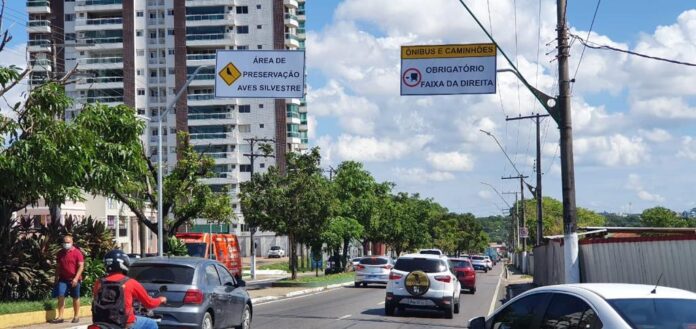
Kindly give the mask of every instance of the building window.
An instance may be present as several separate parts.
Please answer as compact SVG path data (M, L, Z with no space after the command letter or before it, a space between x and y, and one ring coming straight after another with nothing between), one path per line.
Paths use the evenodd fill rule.
M145 89L144 89L141 88L137 90L137 95L141 96L145 95Z
M73 14L65 14L65 20L66 22L73 21L74 21L75 17L75 15Z
M248 14L248 6L237 6L236 9L236 13L239 14Z
M240 172L251 172L251 165L247 164L242 164L244 165L240 165Z
M107 216L107 227L110 228L115 228L115 216Z
M259 124L259 128L262 129L265 127L265 124Z
M174 11L173 9L169 9L168 11L168 15L170 16L174 16Z
M107 198L107 208L110 209L114 209L116 208L116 204L115 200L111 198Z
M248 124L244 124L246 125L239 125L238 128L240 133L250 133L251 131L251 126Z
M239 113L250 113L251 106L249 105L239 105Z
M137 17L144 17L144 12L142 11L137 11L136 14Z
M259 4L255 7L260 10L261 9L261 5Z
M265 168L265 163L260 163L259 166L261 168Z
M257 29L262 29L262 25L257 25Z
M237 26L236 29L237 34L248 34L249 32L249 27L245 25L243 26Z
M144 72L144 70L142 69L138 69L137 71L136 69L136 73L138 76L142 76Z
M175 35L175 30L173 29L168 29L168 35L173 36Z
M170 75L174 75L175 73L175 69L170 67L169 69L168 67L168 74Z
M144 56L144 50L137 50L137 56Z
M261 45L257 45L257 49L261 49L264 47Z
M259 108L264 108L264 104L259 104Z
M76 34L74 33L65 33L65 40L68 41L75 41L76 39Z
M168 49L168 54L171 55L175 55L175 49Z
M137 30L136 32L136 36L138 37L142 37L143 35L143 30Z
M237 46L237 49L240 50L248 50L248 45L240 45L242 46Z

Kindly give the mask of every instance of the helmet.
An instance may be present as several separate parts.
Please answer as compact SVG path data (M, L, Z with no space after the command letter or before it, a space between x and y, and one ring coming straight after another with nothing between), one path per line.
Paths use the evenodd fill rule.
M125 254L122 250L116 249L107 253L104 258L104 262L106 269L106 271L110 273L115 272L121 272L125 275L128 272L130 264L130 260L127 254Z

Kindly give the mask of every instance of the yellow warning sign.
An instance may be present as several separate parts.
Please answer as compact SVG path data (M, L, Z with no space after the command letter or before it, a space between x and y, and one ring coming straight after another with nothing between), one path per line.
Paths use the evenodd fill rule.
M232 85L241 75L241 72L230 62L218 73L221 78L226 82L228 86Z
M444 45L422 46L402 46L401 51L401 59L415 59L438 58L453 58L476 57L495 57L497 48L496 48L495 44L490 43L488 44L456 44Z

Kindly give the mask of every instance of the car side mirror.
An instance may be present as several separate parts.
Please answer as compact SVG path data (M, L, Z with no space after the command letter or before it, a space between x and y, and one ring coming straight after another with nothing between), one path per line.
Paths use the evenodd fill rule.
M483 317L478 317L470 320L469 321L468 328L471 329L485 329L485 318Z
M240 279L238 280L237 281L237 285L235 286L240 287L246 287L246 282L244 280Z
M228 281L229 282L225 282L224 286L233 287L234 287L234 284L233 283Z

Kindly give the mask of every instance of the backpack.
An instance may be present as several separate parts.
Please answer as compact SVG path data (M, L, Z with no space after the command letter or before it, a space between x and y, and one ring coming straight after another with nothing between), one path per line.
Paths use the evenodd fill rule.
M94 298L92 306L92 320L94 324L99 322L113 324L125 329L127 324L128 316L125 305L125 293L124 288L125 282L129 280L129 277L126 277L117 282L108 281L103 278L100 281L100 286Z

